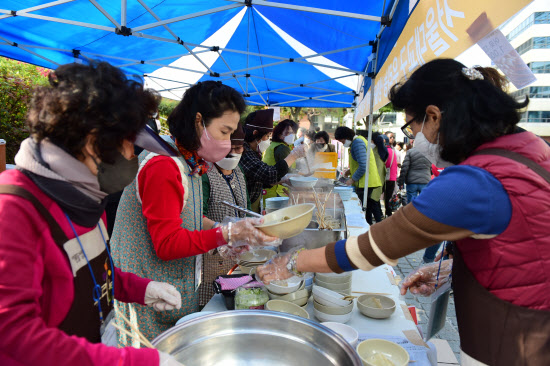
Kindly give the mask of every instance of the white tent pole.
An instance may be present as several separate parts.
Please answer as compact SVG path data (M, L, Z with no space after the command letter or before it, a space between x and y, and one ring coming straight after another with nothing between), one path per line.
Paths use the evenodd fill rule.
M246 99L246 103L249 104L251 103L252 104L263 106L267 105L265 104L263 104L258 102L247 100Z
M260 91L256 93L250 93L250 96L265 94L277 92L291 89L300 88L310 88L312 89L325 91L332 92L339 95L346 95L348 94L355 95L355 92L352 91L346 92L339 91L323 88L306 86L305 84L303 85L299 85L286 87L272 90Z
M298 102L302 101L309 100L309 98L303 98L299 99L289 101L283 102L282 102L271 104L271 106L277 106L290 103Z
M239 85L244 94L246 94L246 92L242 85L238 79L235 73L232 73L232 76ZM231 71L231 69L229 65L225 59L219 51L217 51L217 53L224 63L229 70Z
M98 4L96 0L89 0L105 17L115 25L117 29L121 29L121 25L102 7Z
M317 8L302 6L273 2L261 0L251 0L252 5L259 5L280 8L300 11L316 13L351 18L380 22L381 18L376 16L372 16L354 13L338 11ZM227 0L244 4L247 2L244 0Z
M289 62L287 59L286 61L282 61L276 62L269 64L261 65L237 70L233 72L230 72L220 73L220 76L224 76L229 75L235 73L244 72L267 67L274 66L282 64L289 63Z
M348 68L333 66L320 63L318 63L307 61L298 60L294 59L294 62L309 65L327 68L353 73L364 75L366 75L366 73L360 71L354 70Z
M311 85L326 82L339 79L353 76L357 76L359 74L353 73L352 74L340 76L332 78L322 80L313 82L311 82L303 85Z
M16 13L16 15L22 15L26 13L51 7L58 5L63 4L74 1L76 0L59 0L57 1L56 1L25 9L19 10ZM9 15L1 16L0 15L0 20L5 18L12 17L11 11L7 11Z
M111 32L115 32L115 28L98 25L87 23L75 21L67 20L59 18L39 15L35 14L27 13L22 14L18 14L18 16L31 18L43 20L60 23L79 26L89 28L102 30ZM0 10L0 13L11 13L8 11Z
M1 36L0 35L0 39L1 39L11 46L15 46L27 52L32 54L49 62L59 66L60 64L50 59L35 52L30 50L25 47L14 42L12 42L5 38Z
M126 27L127 23L127 0L121 0L121 25L125 27Z
M397 6L399 2L399 0L395 0L392 6L392 8L390 12L389 18L390 22L393 18ZM386 25L383 25L380 30L377 36L377 39L380 39L383 32L387 27Z
M370 45L367 42L366 44L362 44L354 46L352 46L344 48L331 51L328 51L311 55L295 58L295 60L303 60L314 57L343 52L351 50L366 47Z
M186 44L182 44L189 53L206 68L210 73L214 73L214 72L207 64L203 62L201 58L196 55Z
M171 80L158 77L154 76L149 76L151 75L144 74L143 77L146 77L152 79L156 79L170 82L177 83L185 84L191 86L192 84L185 82L175 80Z
M170 39L162 37L154 36L139 32L134 32L132 29L132 34L130 35L136 37L140 38L143 38L155 40L168 43L176 44L180 44L181 43L176 40L178 39Z
M259 91L258 88L257 88L251 78L250 81L254 88L259 94L260 98L263 100L264 104L264 105L268 105L268 103ZM247 79L249 79L248 77Z
M233 5L228 5L211 9L206 10L199 12L185 15L169 19L132 28L132 31L138 32L144 30L153 28L164 25L173 23L206 15L236 8L244 6L240 4L231 4Z

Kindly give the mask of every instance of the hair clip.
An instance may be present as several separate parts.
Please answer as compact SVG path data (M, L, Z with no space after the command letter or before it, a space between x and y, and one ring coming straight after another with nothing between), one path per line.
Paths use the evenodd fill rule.
M467 78L470 80L484 80L484 77L481 72L473 67L469 68L467 67L463 67L462 70L462 74Z

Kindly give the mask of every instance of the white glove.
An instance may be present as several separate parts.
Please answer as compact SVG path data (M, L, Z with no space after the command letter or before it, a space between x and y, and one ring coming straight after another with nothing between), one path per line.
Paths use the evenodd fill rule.
M159 366L183 366L183 364L179 362L172 356L166 353L162 352L159 351Z
M304 142L304 136L301 137L294 142L294 146L296 147L300 145Z
M296 157L297 159L305 157L307 152L307 146L304 144L297 146L291 151L290 155L292 155Z
M154 281L151 281L147 286L145 293L145 297L144 301L147 306L151 306L157 311L167 311L181 308L181 295L177 289L173 286L167 283L163 283Z

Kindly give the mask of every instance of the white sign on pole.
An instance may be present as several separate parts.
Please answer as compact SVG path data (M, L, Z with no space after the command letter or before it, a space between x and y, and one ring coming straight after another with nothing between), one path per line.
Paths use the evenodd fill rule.
M273 121L280 121L280 107L272 107L273 111L274 109Z

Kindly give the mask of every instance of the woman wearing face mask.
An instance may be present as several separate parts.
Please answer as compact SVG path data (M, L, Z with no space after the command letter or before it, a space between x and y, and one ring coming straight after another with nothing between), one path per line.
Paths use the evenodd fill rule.
M275 166L278 162L283 161L289 156L292 150L291 149L295 140L295 133L298 127L294 121L287 119L282 121L274 128L273 133L272 141L270 145L264 153L262 161L271 166ZM283 197L287 196L287 191L285 187L279 184L276 184L271 187L266 189L266 193L263 198L265 199L273 197ZM296 164L290 166L291 169L296 169Z
M231 208L221 203L223 200L245 208L251 209L250 200L246 188L246 179L239 165L240 158L243 152L244 133L240 125L231 136L231 152L223 159L217 162L202 176L203 196L203 212L206 217L216 222L221 222L227 217L245 217L244 213ZM212 283L218 275L226 274L235 264L235 260L231 258L223 258L215 249L213 253L204 254L203 259L204 274L202 283L199 289L199 306L204 306L214 295Z
M138 168L133 142L148 142L143 136L149 136L151 144L139 144L167 155L172 151L143 130L148 116L158 106L158 96L142 88L142 83L127 79L120 70L106 63L62 65L49 76L50 86L37 88L29 108L27 122L31 136L23 142L15 158L16 169L0 173L0 334L0 365L181 365L172 358L153 349L116 348L116 332L112 325L114 299L152 307L158 312L181 307L180 293L172 285L153 281L119 269L113 265L106 242L109 238L104 210L108 194L119 191L133 180Z
M245 106L243 98L237 91L219 82L207 81L198 83L186 91L182 100L167 119L174 142L170 143L179 153L177 157L159 156L146 150L139 157L140 168L136 179L124 190L118 210L111 244L115 263L126 270L155 279L164 279L173 283L182 294L182 306L180 310L164 316L138 305L117 303L119 310L124 312L128 318L132 319L147 338L152 339L175 324L178 319L190 313L198 311L198 287L202 278L201 267L202 259L199 255L234 241L244 241L254 246L276 239L267 236L252 226L259 223L261 219L244 219L238 222L214 228L215 222L203 216L203 197L201 176L209 169L207 162L220 162L231 150L230 136L236 128ZM135 344L137 338L131 339L119 332L119 343L124 345Z
M343 272L358 268L368 270L385 263L395 266L398 258L445 240L456 241L453 260L443 261L439 275L439 286L448 281L452 263L452 278L462 353L461 362L467 365L550 365L550 229L550 147L539 137L517 127L521 111L529 101L519 102L506 94L493 79L499 72L489 68L466 68L459 62L448 59L430 61L418 69L407 80L391 88L390 99L394 107L405 110L407 122L403 129L409 138L415 138L414 148L422 151L431 162L439 167L448 166L437 178L433 180L414 201L385 220L372 226L368 233L293 256L287 256L257 270L263 281L286 277L291 272ZM403 281L402 295L409 289L414 294L432 294L435 289L439 262L421 268ZM291 271L286 270L288 262Z
M330 142L330 138L327 132L323 131L321 131L316 133L314 137L315 143L315 152L336 152L334 145L329 143Z

